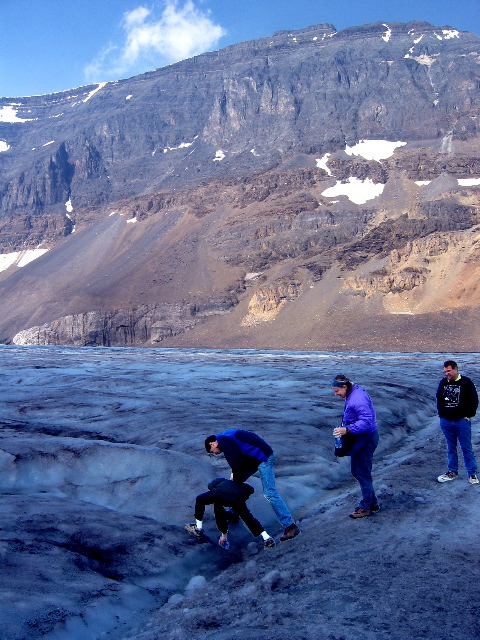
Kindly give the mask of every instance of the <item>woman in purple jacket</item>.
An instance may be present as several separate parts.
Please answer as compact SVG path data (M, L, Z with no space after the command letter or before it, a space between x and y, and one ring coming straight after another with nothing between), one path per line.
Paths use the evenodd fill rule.
M356 478L360 485L362 497L358 505L349 516L354 519L366 517L379 510L379 506L373 489L372 474L373 455L378 443L379 437L375 411L371 399L365 390L358 385L352 383L345 375L337 375L331 384L336 396L345 399L345 404L341 426L334 429L333 434L336 438L349 434L348 439L353 440L353 445L347 455L351 456L351 473Z

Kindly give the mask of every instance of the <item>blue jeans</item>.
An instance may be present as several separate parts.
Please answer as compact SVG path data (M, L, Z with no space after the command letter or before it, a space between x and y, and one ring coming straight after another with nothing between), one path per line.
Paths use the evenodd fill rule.
M291 525L294 521L286 504L279 494L275 486L274 465L274 455L272 454L266 461L261 463L258 468L265 498L269 501L275 513L277 518L284 528Z
M358 505L359 508L366 509L370 509L373 505L377 504L377 499L373 487L372 474L373 454L378 444L379 438L378 429L370 434L367 434L365 438L365 444L356 452L351 457L351 473L356 478L360 485L362 497Z
M440 426L447 442L447 448L448 470L458 473L457 440L460 445L463 455L465 467L469 476L476 474L477 470L476 461L471 442L471 423L469 419L465 418L454 421L444 418L440 418Z

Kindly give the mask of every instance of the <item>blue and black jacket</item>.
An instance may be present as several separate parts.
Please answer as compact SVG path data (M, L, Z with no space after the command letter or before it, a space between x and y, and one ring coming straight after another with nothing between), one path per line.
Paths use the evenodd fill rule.
M259 465L264 462L273 454L273 450L264 440L254 433L249 431L238 429L231 429L216 435L219 446L232 470L233 476L233 480L237 482L243 482L258 470Z

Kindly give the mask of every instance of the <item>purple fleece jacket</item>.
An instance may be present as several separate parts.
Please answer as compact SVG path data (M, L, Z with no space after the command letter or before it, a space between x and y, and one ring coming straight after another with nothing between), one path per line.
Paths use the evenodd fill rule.
M367 392L355 383L346 398L343 416L343 426L348 427L349 431L355 434L366 433L371 433L377 430L376 415L372 402Z

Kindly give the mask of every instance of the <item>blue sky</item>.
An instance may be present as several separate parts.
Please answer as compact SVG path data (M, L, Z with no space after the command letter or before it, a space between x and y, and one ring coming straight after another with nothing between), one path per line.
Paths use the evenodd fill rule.
M338 29L379 21L398 21L425 20L436 26L448 26L480 34L480 0L341 0L0 0L0 96L16 97L56 92L96 82L109 81L133 76L206 51L219 49L234 43L270 35L278 30L297 29L319 23L331 23Z

